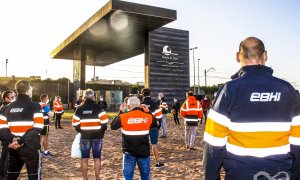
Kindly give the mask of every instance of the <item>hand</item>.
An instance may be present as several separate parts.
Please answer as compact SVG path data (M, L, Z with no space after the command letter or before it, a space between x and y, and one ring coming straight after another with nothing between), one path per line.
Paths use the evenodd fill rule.
M126 103L122 103L120 106L120 110L121 112L125 112L125 110L127 106L127 104Z
M148 105L147 107L145 104L140 104L140 108L145 112L148 113L149 111Z
M16 149L20 148L22 146L20 145L19 145L17 141L13 141L10 145L9 143L9 148Z

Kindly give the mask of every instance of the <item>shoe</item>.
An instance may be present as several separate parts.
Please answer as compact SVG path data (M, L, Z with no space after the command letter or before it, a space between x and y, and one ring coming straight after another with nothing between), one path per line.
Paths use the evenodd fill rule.
M167 138L167 136L161 136L158 138Z
M164 167L164 163L158 162L160 163L156 163L155 168L156 169L160 169Z
M49 152L51 151L47 151L47 153L44 152L43 155L45 157L52 157L54 155Z
M189 149L191 147L187 146L186 145L186 149Z
M60 129L65 129L62 127L57 127Z
M190 147L189 150L198 150L196 148L192 147Z

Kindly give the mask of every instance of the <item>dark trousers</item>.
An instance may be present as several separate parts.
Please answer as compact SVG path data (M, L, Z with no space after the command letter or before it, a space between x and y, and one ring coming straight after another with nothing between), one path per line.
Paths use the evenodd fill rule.
M201 124L204 118L204 122L206 125L207 118L208 110L203 110L203 116L201 122Z
M37 180L41 179L41 155L38 149L34 148L30 145L26 144L16 150L12 149L9 149L8 168L8 173L7 171L8 176L8 180L17 180L24 164L25 164L27 171L27 175L29 180Z
M1 141L2 145L2 149L0 163L0 178L4 179L5 176L6 178L7 170L8 150L8 143L7 145L6 141Z
M176 124L180 125L178 117L178 111L174 111L173 116L175 124Z
M55 128L61 127L61 119L62 113L55 113Z

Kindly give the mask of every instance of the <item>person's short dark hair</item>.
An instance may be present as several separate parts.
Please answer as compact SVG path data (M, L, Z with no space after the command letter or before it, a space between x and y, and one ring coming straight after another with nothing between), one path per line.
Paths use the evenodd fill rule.
M194 95L192 91L189 91L185 94L188 96L193 96Z
M10 90L7 90L3 92L2 95L2 99L5 100L3 99L8 98L8 95L12 93L14 93L14 92Z
M42 94L40 97L41 102L42 101L49 96L46 94Z
M31 87L29 81L25 80L20 80L16 82L15 87L16 90L18 94L25 94Z
M91 99L94 97L95 97L94 91L91 89L87 89L86 91L85 89L84 96L86 99Z
M141 92L142 92L142 96L146 97L144 96L150 96L151 91L150 90L149 88L143 88Z
M240 43L239 47L239 51L243 58L246 59L261 59L265 51L265 47L263 42L259 39L255 37L248 37Z

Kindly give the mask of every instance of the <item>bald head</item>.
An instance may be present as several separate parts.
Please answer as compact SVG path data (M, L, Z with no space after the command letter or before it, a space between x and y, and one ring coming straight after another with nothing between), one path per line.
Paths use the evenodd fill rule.
M240 66L251 65L255 65L259 64L264 65L267 59L267 53L265 50L265 48L263 42L259 39L255 37L248 37L240 43L239 50L239 52L237 52L237 61L242 65Z

